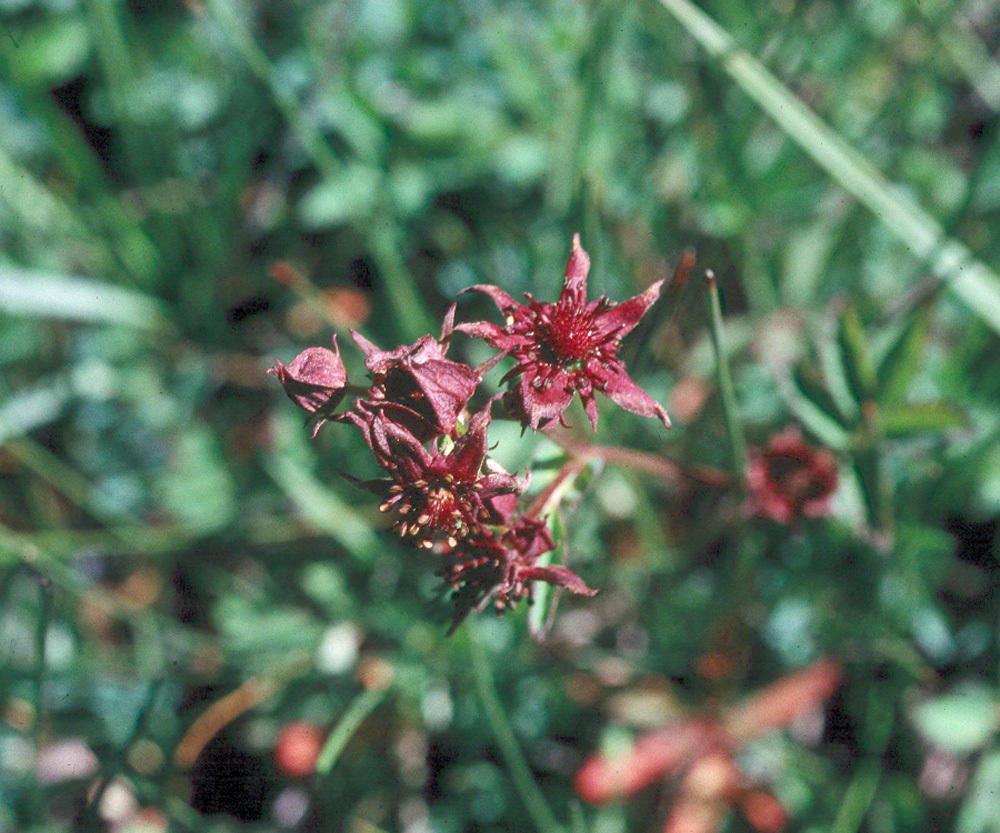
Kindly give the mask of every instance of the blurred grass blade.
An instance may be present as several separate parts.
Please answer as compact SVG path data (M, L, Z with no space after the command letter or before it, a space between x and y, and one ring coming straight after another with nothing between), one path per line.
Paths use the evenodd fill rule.
M942 225L879 172L868 160L846 142L751 55L739 48L735 40L710 17L688 0L659 0L744 91L775 120L782 130L844 188L876 215L941 280L991 327L1000 332L1000 275L978 260L962 242L948 239Z
M859 402L863 402L872 398L876 388L876 375L868 344L868 337L864 330L856 308L849 304L844 309L841 316L837 342L843 353L845 367L849 382L855 393Z
M524 756L498 692L489 664L479 624L471 620L467 626L473 673L479 699L516 789L539 833L563 833L563 830L536 781Z
M328 774L350 739L361 725L386 696L388 688L373 688L364 691L356 698L334 727L324 744L316 763L316 772L321 775Z
M0 405L0 445L13 438L22 436L37 428L52 422L59 416L70 397L69 386L61 382L54 382L19 392L11 396Z
M880 410L882 432L888 437L899 437L922 432L937 432L952 428L964 427L969 422L963 412L953 405L945 402L929 402L931 403L903 404L885 407Z
M707 284L707 298L709 309L712 342L715 353L717 369L717 376L730 448L732 470L738 479L742 477L746 467L746 447L743 429L737 410L733 383L729 368L727 351L725 342L723 316L719 289L714 273L710 271L706 274Z
M165 324L160 303L149 295L81 277L41 272L4 264L0 266L0 310L13 315L116 324L148 330L161 329Z

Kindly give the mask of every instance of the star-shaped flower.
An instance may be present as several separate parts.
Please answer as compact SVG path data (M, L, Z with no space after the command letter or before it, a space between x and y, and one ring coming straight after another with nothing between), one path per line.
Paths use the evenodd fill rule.
M522 423L536 431L562 418L575 393L579 395L592 426L596 430L598 412L594 394L597 390L631 412L660 419L669 427L667 412L632 380L617 355L621 338L632 330L660 295L663 280L657 281L644 292L617 306L603 297L587 302L588 255L581 247L578 233L574 238L561 295L555 303L540 303L526 292L527 304L520 304L497 286L479 285L469 288L490 296L506 320L503 328L486 321L461 325L455 328L473 337L481 338L494 348L513 357L518 362L505 378L520 377L503 401Z

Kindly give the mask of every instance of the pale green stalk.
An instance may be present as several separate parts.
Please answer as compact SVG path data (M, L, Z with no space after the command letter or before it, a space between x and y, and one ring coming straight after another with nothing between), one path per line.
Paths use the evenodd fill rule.
M744 433L737 409L734 387L729 369L727 349L726 348L720 296L715 275L711 271L706 274L708 289L708 303L710 315L711 335L716 359L718 383L727 433L729 441L732 470L737 479L742 479L746 464L746 451Z
M316 770L318 774L325 775L329 773L350 739L365 720L383 700L388 689L371 688L360 693L337 723L326 740L317 759Z

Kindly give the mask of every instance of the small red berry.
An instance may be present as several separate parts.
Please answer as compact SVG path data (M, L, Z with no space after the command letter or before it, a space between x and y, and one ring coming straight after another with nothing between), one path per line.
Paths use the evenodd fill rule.
M288 778L298 778L312 774L324 741L324 734L318 727L311 723L303 721L297 721L285 725L279 733L274 749L274 761L279 772Z

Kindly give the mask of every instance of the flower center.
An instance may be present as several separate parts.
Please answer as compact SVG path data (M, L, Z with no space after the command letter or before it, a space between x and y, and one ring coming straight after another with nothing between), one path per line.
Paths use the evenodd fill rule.
M416 542L429 548L439 536L443 536L450 546L456 546L457 540L469 534L469 524L473 522L474 506L458 492L451 476L445 474L445 479L430 482L419 480L405 487L399 486L401 499L395 505L400 517L394 525L395 531L401 536L413 536ZM393 507L391 500L380 507L385 511Z
M551 352L551 356L542 356L546 360L550 360L565 364L579 363L591 356L596 345L593 326L592 316L552 304L547 316L540 321L538 329L542 339L542 347Z
M443 487L431 488L426 494L422 517L427 517L423 524L431 529L451 528L460 517L460 513L455 493L450 489Z

